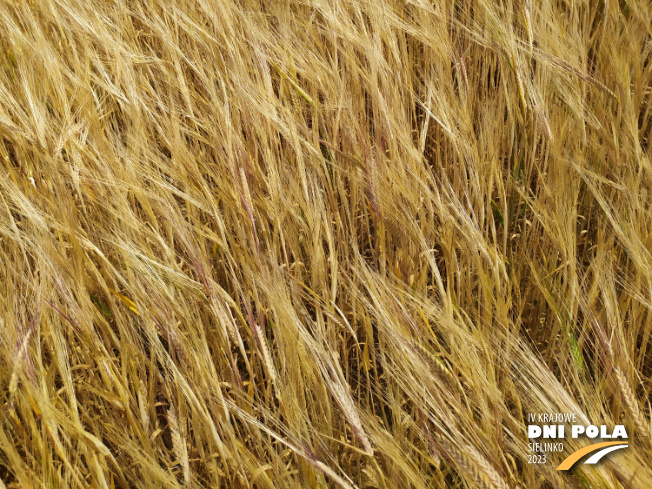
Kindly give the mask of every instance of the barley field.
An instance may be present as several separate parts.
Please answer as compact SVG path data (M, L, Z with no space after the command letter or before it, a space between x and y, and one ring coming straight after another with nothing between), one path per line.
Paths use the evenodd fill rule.
M514 488L651 488L652 481L652 4L647 0L525 0L0 0L0 489L61 488ZM628 446L594 465L578 463L569 471L555 470L565 457L593 441L565 436L563 451L548 453L546 463L532 463L532 441L528 436L530 414L573 412L579 425L625 426Z

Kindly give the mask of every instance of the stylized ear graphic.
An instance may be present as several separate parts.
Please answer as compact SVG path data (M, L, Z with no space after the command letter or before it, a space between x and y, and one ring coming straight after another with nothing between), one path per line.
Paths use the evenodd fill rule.
M556 470L561 471L570 469L575 463L587 454L597 451L598 452L593 455L584 463L589 464L595 464L602 458L609 453L616 450L627 447L628 443L618 442L605 442L601 443L593 444L576 451L570 455L558 466Z

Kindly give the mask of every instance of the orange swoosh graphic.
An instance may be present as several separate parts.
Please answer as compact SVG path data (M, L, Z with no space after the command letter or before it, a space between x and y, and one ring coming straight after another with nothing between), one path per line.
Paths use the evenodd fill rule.
M587 454L597 450L601 448L610 446L627 444L622 441L617 441L615 442L604 442L590 445L578 450L570 455L558 466L556 470L561 471L570 469L577 461Z

